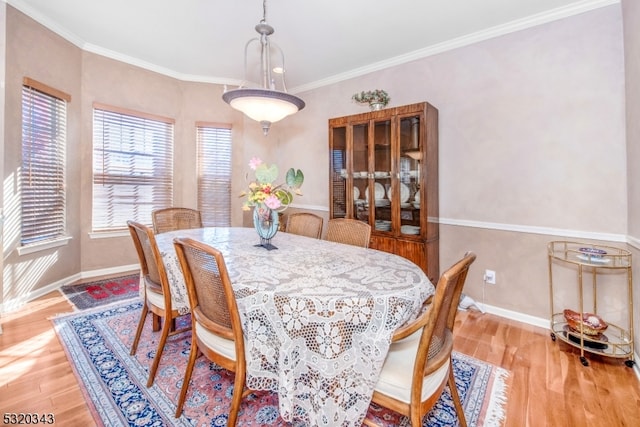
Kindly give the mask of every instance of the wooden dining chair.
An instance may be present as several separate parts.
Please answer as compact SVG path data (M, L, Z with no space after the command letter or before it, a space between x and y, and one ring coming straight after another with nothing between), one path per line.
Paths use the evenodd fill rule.
M174 243L184 277L190 304L193 328L190 354L176 410L175 417L180 417L185 400L196 359L200 352L213 362L227 370L236 372L227 425L231 427L235 426L242 398L251 393L251 389L245 389L246 367L243 332L235 298L222 253L207 244L187 238L175 238Z
M200 211L195 209L179 207L170 207L152 211L152 217L153 227L156 234L177 230L203 227Z
M367 223L353 219L339 218L329 219L327 226L327 233L326 240L341 243L368 248L371 234L371 226Z
M144 302L130 354L135 355L148 312L152 313L152 330L157 331L161 329L161 334L156 352L149 373L147 387L150 387L153 383L168 336L187 331L189 327L175 330L175 319L181 315L173 307L169 283L165 268L152 229L142 224L132 221L127 221L128 227L138 254L141 271L141 283L144 287Z
M373 393L372 402L395 411L408 417L412 427L422 426L424 417L438 400L446 384L448 384L460 426L466 427L466 421L455 383L451 355L453 347L453 327L457 311L457 304L464 285L469 267L475 261L476 255L470 252L441 275L436 287L435 294L430 303L415 320L397 330L392 337L392 342ZM366 418L363 423L370 426L378 426L371 418Z
M286 232L290 233L318 239L321 237L323 226L323 218L315 214L306 212L296 212L288 215L286 228Z

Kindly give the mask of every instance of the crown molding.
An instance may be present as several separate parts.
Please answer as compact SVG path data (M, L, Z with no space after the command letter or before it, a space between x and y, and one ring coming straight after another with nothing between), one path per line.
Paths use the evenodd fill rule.
M572 16L592 10L615 4L619 4L621 0L582 0L563 7L558 8L454 39L422 49L388 59L309 83L292 88L288 91L294 94L333 84L377 71L434 55L504 35ZM179 73L173 70L97 46L88 43L75 34L58 25L49 18L34 9L22 0L1 0L24 13L54 32L83 50L136 66L183 81L207 83L237 86L241 84L241 80Z
M614 4L619 4L621 0L583 0L569 5L493 27L474 33L388 59L310 83L291 88L291 92L296 93L307 91L357 77L374 72L466 46L490 39L569 17Z

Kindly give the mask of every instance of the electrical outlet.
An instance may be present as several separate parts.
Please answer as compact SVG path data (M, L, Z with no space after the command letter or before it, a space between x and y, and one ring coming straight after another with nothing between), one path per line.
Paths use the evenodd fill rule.
M484 281L488 284L496 284L496 272L492 270L485 270Z

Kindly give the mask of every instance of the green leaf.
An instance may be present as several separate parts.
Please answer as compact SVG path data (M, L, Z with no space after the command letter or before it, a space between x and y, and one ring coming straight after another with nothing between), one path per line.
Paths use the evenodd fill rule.
M292 203L293 201L293 194L287 190L281 189L276 190L276 195L281 202L284 207L285 207Z
M275 164L268 167L266 163L262 163L257 167L255 171L256 179L261 183L273 183L276 179L278 175L278 168Z
M286 182L288 186L295 189L300 188L304 181L304 176L302 170L294 170L294 167L288 170L286 177Z

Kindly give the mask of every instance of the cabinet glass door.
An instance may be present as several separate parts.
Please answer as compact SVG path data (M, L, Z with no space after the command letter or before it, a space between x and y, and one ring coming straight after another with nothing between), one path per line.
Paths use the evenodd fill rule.
M400 121L400 152L399 175L400 179L399 186L400 219L401 223L400 233L404 235L420 235L421 231L420 217L421 201L421 164L423 153L423 148L421 144L420 131L420 116L404 117Z
M378 121L374 123L373 184L373 202L372 210L374 213L374 224L375 230L383 232L392 232L392 210L391 201L392 199L390 191L392 182L392 173L393 169L392 165L391 120L387 119L388 120Z
M353 218L369 223L368 196L367 192L369 183L368 151L369 143L369 127L368 122L356 124L352 127L353 134L352 136L353 150L353 191L354 197Z
M332 129L331 138L331 148L330 159L331 165L330 170L331 176L332 202L332 213L334 218L345 218L347 215L347 199L346 190L348 174L347 159L346 155L347 151L346 131L346 127L337 127Z

